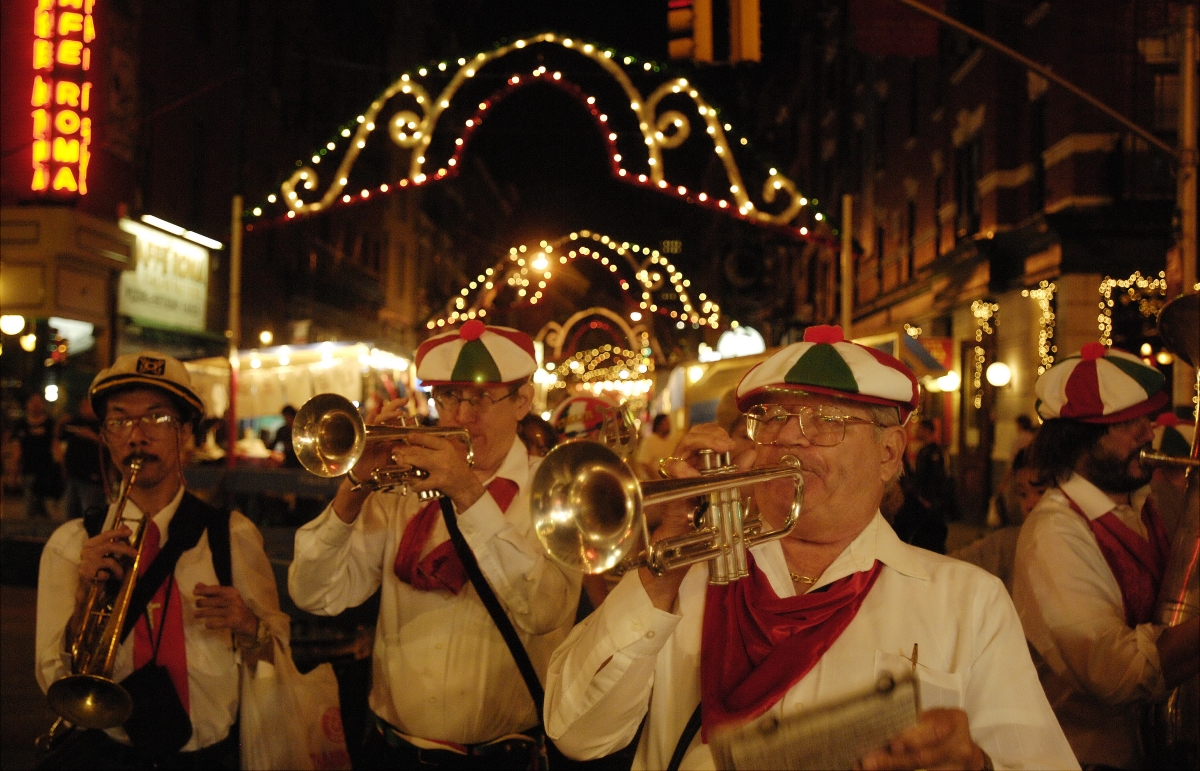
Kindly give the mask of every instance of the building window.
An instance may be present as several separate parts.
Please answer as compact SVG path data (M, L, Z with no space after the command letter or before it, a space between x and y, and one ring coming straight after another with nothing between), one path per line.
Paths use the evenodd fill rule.
M1031 161L1034 169L1030 202L1031 213L1039 212L1044 209L1045 203L1046 172L1044 154L1046 147L1046 97L1043 95L1030 104L1030 132L1031 142L1030 149Z
M885 241L886 233L884 226L876 226L876 233L875 242L876 262L877 296L883 295L884 268L884 264L886 240Z
M906 240L907 251L906 262L906 279L911 280L915 273L915 239L917 223L917 205L915 200L909 200L907 207Z
M917 137L919 127L920 94L919 83L919 60L915 59L911 62L909 84L909 113L908 118L909 126L908 137Z
M884 169L887 163L887 110L888 104L886 99L881 99L877 105L877 114L875 130L875 170Z
M955 150L955 199L957 214L955 224L956 242L971 237L980 229L980 198L977 184L980 175L981 153L981 140L977 135Z
M942 253L941 249L942 231L941 209L943 202L943 175L939 174L934 179L934 199L933 203L934 237L934 255L935 259L939 258Z
M1178 130L1180 89L1179 88L1179 74L1171 73L1154 74L1153 120L1154 130L1162 132L1173 132Z

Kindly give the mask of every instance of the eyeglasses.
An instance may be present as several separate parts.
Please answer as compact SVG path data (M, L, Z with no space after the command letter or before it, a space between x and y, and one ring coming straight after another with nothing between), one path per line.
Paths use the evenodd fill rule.
M121 436L130 434L135 425L140 425L144 432L158 434L165 433L167 429L179 423L180 419L176 415L160 413L149 413L137 417L115 418L110 418L103 421L103 426L106 432L112 435Z
M433 399L440 413L453 413L457 411L460 405L465 403L477 412L482 413L486 412L498 403L510 398L518 393L520 385L503 396L499 397L494 397L487 393L475 392L470 393L449 389L445 390L435 389L433 393Z
M781 405L758 405L746 413L748 435L758 445L774 445L788 422L793 418L797 419L801 433L811 445L827 447L838 445L844 440L847 423L864 424L886 427L882 424L871 420L846 415L836 408L829 406L801 407L793 411Z

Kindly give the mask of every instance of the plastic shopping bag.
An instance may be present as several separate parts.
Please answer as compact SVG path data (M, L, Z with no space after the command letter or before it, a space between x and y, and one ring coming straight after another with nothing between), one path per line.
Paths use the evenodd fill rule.
M350 769L350 759L343 732L336 677L330 664L325 663L302 675L295 667L290 654L277 643L275 650L275 664L259 661L256 671L244 671L242 678L241 724L241 767L247 771L279 769L327 770Z

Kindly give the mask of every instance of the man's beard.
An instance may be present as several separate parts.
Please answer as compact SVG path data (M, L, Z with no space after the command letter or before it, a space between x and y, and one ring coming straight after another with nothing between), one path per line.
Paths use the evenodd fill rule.
M1138 457L1143 447L1120 459L1109 455L1099 456L1093 453L1087 458L1087 478L1104 492L1122 494L1132 492L1150 483L1153 470L1143 467L1140 475L1134 475L1130 470L1131 465Z

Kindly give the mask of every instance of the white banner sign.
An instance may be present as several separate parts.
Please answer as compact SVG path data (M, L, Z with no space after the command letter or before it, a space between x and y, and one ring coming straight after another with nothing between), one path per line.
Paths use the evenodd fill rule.
M209 268L209 251L202 246L128 219L122 219L119 224L122 230L135 236L135 269L126 271L121 276L119 298L119 313L140 319L185 329L204 330L206 326L207 291Z

